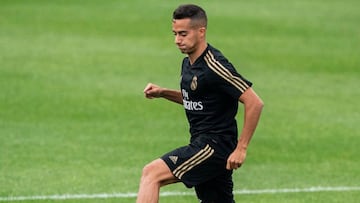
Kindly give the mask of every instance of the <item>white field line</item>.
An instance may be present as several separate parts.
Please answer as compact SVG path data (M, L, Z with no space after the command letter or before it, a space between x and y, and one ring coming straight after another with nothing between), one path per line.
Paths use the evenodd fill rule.
M100 194L74 194L52 195L47 195L41 196L43 195L27 196L18 196L0 197L0 201L7 201L5 202L14 201L18 201L41 200L57 200L80 199L99 199L120 198L118 199L127 198L135 198L137 195L137 193L104 193ZM298 188L271 189L247 190L248 189L240 190L235 190L233 194L240 194L244 195L249 194L268 194L289 193L299 193L322 192L330 192L353 191L360 191L360 186L351 187L347 186L331 187L324 187L318 186L320 187ZM195 195L195 192L161 192L159 196L184 196Z

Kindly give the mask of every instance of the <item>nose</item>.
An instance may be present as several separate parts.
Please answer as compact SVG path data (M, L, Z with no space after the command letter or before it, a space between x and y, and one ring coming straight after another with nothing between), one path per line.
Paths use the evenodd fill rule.
M175 44L180 44L181 40L179 35L175 35Z

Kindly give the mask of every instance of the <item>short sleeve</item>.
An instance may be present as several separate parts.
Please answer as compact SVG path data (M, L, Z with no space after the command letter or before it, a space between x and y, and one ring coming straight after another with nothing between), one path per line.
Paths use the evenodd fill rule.
M215 84L224 91L233 97L237 99L241 96L241 94L245 92L248 88L252 86L252 83L237 72L237 71L234 67L227 59L223 57L219 57L215 58L215 57L210 51L205 55L205 60L208 66L213 72L214 73L212 79Z

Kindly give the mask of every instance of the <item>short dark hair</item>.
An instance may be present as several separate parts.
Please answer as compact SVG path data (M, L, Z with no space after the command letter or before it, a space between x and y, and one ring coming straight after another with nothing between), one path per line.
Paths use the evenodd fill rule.
M190 18L193 23L193 26L196 26L207 27L207 16L205 10L198 6L193 4L183 4L185 5L180 5L173 13L173 19L176 20L188 18Z

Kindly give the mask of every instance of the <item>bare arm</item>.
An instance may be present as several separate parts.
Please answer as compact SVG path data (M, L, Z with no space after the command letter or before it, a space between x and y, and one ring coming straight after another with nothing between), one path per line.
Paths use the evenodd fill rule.
M164 88L154 84L150 83L145 87L144 91L145 97L149 99L158 98L162 97L168 100L179 104L183 104L183 100L181 92L179 90L175 90Z
M244 123L242 131L241 131L237 146L233 153L229 157L227 161L227 170L235 169L239 168L243 163L245 161L247 148L254 133L258 123L261 113L263 106L263 102L254 91L251 87L240 96L239 101L243 103L245 108L244 115Z

